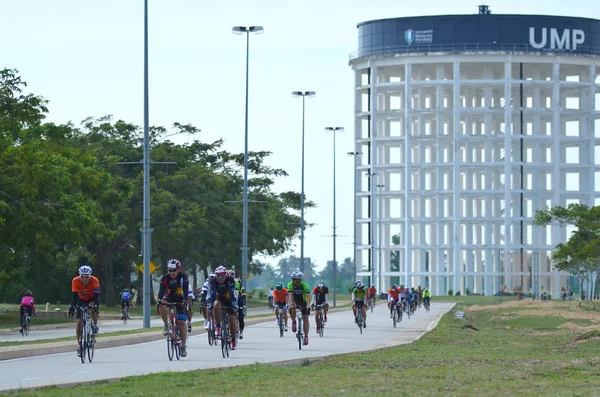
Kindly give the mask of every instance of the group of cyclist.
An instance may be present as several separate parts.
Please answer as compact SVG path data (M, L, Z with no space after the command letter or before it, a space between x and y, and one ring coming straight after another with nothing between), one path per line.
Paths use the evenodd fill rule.
M236 350L238 339L243 339L246 298L246 291L234 271L219 265L205 280L200 290L200 303L199 308L203 316L205 329L210 329L212 320L216 324L216 334L220 335L220 327L223 310L227 311L232 339L232 350ZM309 317L311 308L322 310L326 323L329 303L329 289L323 282L319 282L313 289L303 280L304 274L295 270L291 275L291 281L285 286L281 283L277 283L273 291L272 303L277 321L279 317L279 311L283 309L284 319L284 330L288 331L288 310L292 320L292 332L297 332L296 311L301 310L304 335L303 344L308 345L310 328ZM160 278L157 305L157 310L164 323L163 335L167 335L169 331L167 320L168 312L166 308L166 302L175 304L182 345L180 352L182 357L187 357L186 340L191 331L192 303L195 298L186 273L181 270L181 262L175 258L167 262L167 273ZM76 331L77 340L81 339L81 308L85 306L91 309L92 333L97 336L100 298L100 284L98 278L92 275L92 268L88 265L82 265L72 281L72 298L68 313L69 318L76 315L77 322ZM394 310L413 309L416 303L429 303L431 295L427 288L407 288L393 284L388 291L388 305L391 316ZM357 323L357 310L362 310L363 325L366 329L367 306L375 303L377 291L373 285L368 289L361 281L357 281L352 291L352 312ZM26 291L21 301L20 312L21 318L35 314L34 300L31 291ZM121 293L121 308L130 308L133 295L128 288ZM317 311L315 309L315 321L318 333ZM22 322L19 332L23 332Z
M310 309L315 309L315 324L317 324L316 332L319 333L319 324L317 321L318 310L323 310L324 322L327 322L327 314L329 302L329 289L323 282L319 282L311 291L309 284L302 280L305 275L300 271L294 271L291 275L292 279L285 288L282 283L277 283L273 292L272 304L275 312L276 324L279 325L279 314L282 309L284 316L284 331L288 332L288 308L292 321L292 332L296 333L297 329L296 313L298 309L301 311L304 336L303 343L306 346L309 342L309 333L310 325L309 321Z
M388 291L388 307L390 310L390 318L392 318L394 308L400 316L403 310L412 314L421 303L425 303L425 305L429 305L431 296L431 294L427 287L423 288L419 285L417 289L413 288L408 288L401 284L398 287L396 284L392 284Z

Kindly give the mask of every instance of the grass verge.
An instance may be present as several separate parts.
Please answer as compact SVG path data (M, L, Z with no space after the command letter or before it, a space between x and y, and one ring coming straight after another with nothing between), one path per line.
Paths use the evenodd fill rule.
M455 319L453 313L444 316L435 330L412 344L368 353L346 354L299 367L281 367L266 365L256 365L227 369L195 371L180 373L168 373L126 378L120 382L70 388L52 388L8 394L12 396L76 396L90 394L97 396L163 396L165 390L183 390L189 395L263 396L272 388L274 379L289 390L302 390L301 394L308 396L347 396L395 394L400 390L406 395L415 394L433 396L495 396L512 394L522 396L557 395L600 395L600 319L597 314L578 307L576 302L530 302L506 301L501 305L494 305L497 301L486 297L458 298L455 310L465 311L465 320ZM579 325L576 320L587 320Z

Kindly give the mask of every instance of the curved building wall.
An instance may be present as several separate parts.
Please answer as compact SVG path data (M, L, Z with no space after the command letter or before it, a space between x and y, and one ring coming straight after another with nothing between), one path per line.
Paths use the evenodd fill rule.
M475 15L408 18L367 22L359 25L359 51L351 55L351 65L355 71L355 152L359 152L356 169L357 268L359 277L372 279L379 291L395 283L429 286L434 295L446 295L448 290L494 295L504 284L510 291L521 286L526 291L559 293L561 287L569 288L569 273L554 271L550 257L555 245L567 240L567 227L532 227L535 212L543 207L576 203L595 205L600 197L594 179L600 168L595 161L595 149L600 146L600 98L600 59L596 57L600 22L588 19L511 15ZM513 38L497 41L506 30L506 21L519 21L526 33L512 25ZM476 42L479 37L497 38L496 44L506 46L493 49L488 41ZM530 42L528 27L532 26L532 41L540 47L545 34L548 48L535 48ZM382 39L364 39L380 25ZM454 37L439 33L439 25L455 31ZM458 47L468 43L480 46L478 51ZM432 42L417 44L428 48L415 48L417 37ZM396 39L385 41L395 25ZM473 25L468 38L460 32ZM432 31L418 36L416 31Z

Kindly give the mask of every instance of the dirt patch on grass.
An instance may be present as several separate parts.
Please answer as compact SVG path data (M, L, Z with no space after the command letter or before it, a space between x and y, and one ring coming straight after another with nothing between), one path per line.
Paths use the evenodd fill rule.
M593 331L600 332L600 324L588 325L584 325L578 324L571 322L567 322L565 323L560 325L556 328L561 328L570 330L575 331L588 333Z
M568 319L574 319L589 320L596 323L600 323L600 313L587 311L578 310L576 302L559 302L535 300L531 302L528 300L521 301L512 301L492 306L482 306L476 305L465 308L465 312L474 312L486 310L494 310L514 308L529 309L525 311L517 312L503 313L502 316L508 318L516 316L553 316Z

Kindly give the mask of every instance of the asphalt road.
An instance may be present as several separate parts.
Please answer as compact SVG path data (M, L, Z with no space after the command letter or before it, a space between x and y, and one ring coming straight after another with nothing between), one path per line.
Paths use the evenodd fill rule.
M452 308L453 303L435 303L428 314L422 308L409 320L405 320L393 328L389 313L383 306L378 306L373 313L368 315L367 326L361 335L349 310L329 314L323 339L317 335L311 318L310 343L299 351L297 341L290 328L283 338L279 338L279 332L274 320L247 327L237 350L230 352L230 358L222 358L220 347L208 346L206 334L198 334L189 339L187 358L172 362L168 360L165 341L160 341L96 350L94 362L82 364L74 352L0 361L0 390L4 390L105 379L170 371L185 371L197 369L282 361L342 353L368 350L410 342L432 327L440 317Z
M16 329L13 333L0 334L0 342L33 340L46 339L51 339L69 337L75 335L75 319L68 327L53 328L51 329L32 329L28 336L22 336ZM143 322L141 318L131 318L125 326L121 320L103 320L101 316L98 323L100 332L105 333L128 330L140 329L143 328ZM273 312L267 308L253 308L248 310L248 315L259 315ZM151 327L162 326L162 321L157 317L151 319ZM193 321L202 321L202 315L196 312ZM35 317L32 318L32 326L35 327Z

